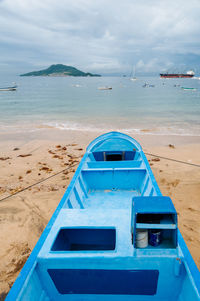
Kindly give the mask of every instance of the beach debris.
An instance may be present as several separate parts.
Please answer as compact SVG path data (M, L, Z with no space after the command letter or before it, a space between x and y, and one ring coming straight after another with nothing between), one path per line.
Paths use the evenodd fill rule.
M0 160L4 161L12 158L8 157L0 157Z
M83 148L79 148L75 150L82 151L83 151Z
M174 149L176 147L172 144L167 145L169 146L169 147Z
M6 188L2 187L0 187L0 194L5 193L6 192Z
M61 148L61 145L56 145L56 148Z
M62 160L63 158L63 157L55 154L53 157L53 158L57 158Z
M41 167L39 170L42 171L47 171L45 172L49 173L53 170L52 169L46 166Z
M18 179L21 180L24 178L21 176L19 176Z
M67 147L63 146L65 147L62 147L62 150L67 150Z
M18 155L18 157L25 157L32 156L32 154L20 154L22 155Z
M13 149L13 151L16 151L20 150L20 149L16 147L16 148Z
M159 158L153 158L152 161L157 162L161 161L160 160Z
M58 191L59 190L58 186L52 185L50 185L49 190L50 191Z
M72 146L77 146L79 144L74 143L72 144L70 145Z
M38 164L43 165L45 165L46 167L47 163L39 162L38 162Z
M13 188L11 188L9 189L11 194L16 194L14 193L18 192L22 190L22 188L20 185L19 187Z
M31 170L27 170L26 173L27 174L31 173L33 171Z
M51 150L49 150L47 151L51 154L55 154L56 153Z

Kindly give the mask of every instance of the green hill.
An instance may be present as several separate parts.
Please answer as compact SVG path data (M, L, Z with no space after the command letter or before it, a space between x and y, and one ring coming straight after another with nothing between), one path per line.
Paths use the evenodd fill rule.
M86 73L79 70L74 67L68 66L61 64L54 64L56 65L52 65L48 68L43 70L30 72L28 73L22 74L19 76L80 76L84 77L91 76L89 77L97 76L101 76L101 75L89 73Z

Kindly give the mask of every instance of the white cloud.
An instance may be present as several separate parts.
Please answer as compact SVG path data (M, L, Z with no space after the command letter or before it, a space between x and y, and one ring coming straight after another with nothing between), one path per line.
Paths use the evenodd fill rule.
M94 71L103 70L110 71L130 70L130 66L135 65L143 72L151 72L170 65L180 63L191 64L200 61L200 42L199 38L200 22L200 1L172 0L165 1L151 0L125 0L121 1L67 0L14 0L5 0L0 2L0 64L11 61L28 63L36 66L40 64L47 66L52 63L63 63Z

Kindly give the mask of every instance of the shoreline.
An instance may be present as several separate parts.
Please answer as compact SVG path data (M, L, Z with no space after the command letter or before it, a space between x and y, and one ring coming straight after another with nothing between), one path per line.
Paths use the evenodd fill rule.
M41 131L21 134L0 134L0 161L1 167L0 184L0 199L1 199L67 168L68 170L52 178L0 202L0 221L1 227L0 242L3 247L0 251L0 299L6 295L24 264L50 218L55 210L72 178L77 166L85 152L87 145L96 137L104 132L63 131L54 129L42 129ZM200 270L200 256L199 252L200 242L200 168L164 159L156 158L146 155L162 194L171 197L178 213L179 228L198 267ZM200 165L200 137L144 135L133 135L135 139L141 144L144 152L189 163Z
M0 146L6 145L6 147L9 145L8 142L14 142L19 143L35 141L35 140L42 141L54 142L59 141L67 142L72 141L78 141L83 144L88 145L92 140L108 131L100 130L80 130L72 129L74 130L52 128L52 127L44 128L39 128L41 129L25 132L8 132L0 133ZM140 143L142 147L155 146L166 146L171 143L172 144L180 145L189 144L200 144L200 136L196 135L172 134L163 134L148 132L150 131L145 129L140 132L136 132L132 133L128 131L130 130L119 131L125 134L130 136L135 139Z

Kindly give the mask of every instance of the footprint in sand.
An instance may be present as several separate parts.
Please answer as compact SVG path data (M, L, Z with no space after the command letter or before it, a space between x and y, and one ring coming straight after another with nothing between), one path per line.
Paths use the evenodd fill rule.
M161 184L166 184L166 182L165 178L162 178L161 180Z
M192 212L196 212L198 211L193 208L189 207L187 209L191 211Z
M180 182L179 178L178 180L177 178L176 180L170 183L173 187L176 187Z

